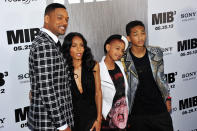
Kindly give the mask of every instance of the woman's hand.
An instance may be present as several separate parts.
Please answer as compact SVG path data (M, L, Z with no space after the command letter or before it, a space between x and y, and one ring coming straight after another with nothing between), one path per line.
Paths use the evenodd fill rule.
M96 62L96 64L94 68L95 85L95 100L97 111L97 118L94 122L94 123L91 129L89 130L92 131L100 131L101 127L102 117L102 94L101 87L100 72L100 68L98 62Z
M89 130L92 131L95 129L95 131L100 131L101 127L101 120L95 120L93 125L91 129Z
M32 97L32 93L30 89L29 94L29 99L31 103Z
M171 100L167 100L166 103L166 105L168 112L171 112L172 109L171 104Z

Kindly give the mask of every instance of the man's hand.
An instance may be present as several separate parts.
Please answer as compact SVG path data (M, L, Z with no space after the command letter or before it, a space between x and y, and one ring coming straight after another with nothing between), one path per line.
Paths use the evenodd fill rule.
M70 131L72 130L68 127L64 130L58 130L61 131Z
M31 103L32 97L32 93L30 89L29 94L29 99Z

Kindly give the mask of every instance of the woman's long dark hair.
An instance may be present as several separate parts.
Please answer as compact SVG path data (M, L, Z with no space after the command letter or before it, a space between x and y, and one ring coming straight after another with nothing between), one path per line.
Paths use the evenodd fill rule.
M89 70L93 70L94 67L96 62L95 61L93 58L93 56L91 52L91 49L87 46L87 42L85 38L84 39L83 35L77 32L73 32L69 33L69 34L65 36L63 44L61 48L61 52L62 52L65 59L66 59L66 63L68 66L67 70L68 68L69 73L72 73L69 75L73 75L74 71L73 62L73 60L70 54L70 49L72 45L72 41L75 36L77 36L81 38L83 42L84 46L84 51L82 59L82 66L84 66Z

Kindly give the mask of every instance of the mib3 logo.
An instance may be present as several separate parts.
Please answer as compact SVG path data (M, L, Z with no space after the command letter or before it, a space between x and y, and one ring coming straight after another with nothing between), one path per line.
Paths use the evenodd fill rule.
M23 121L25 121L27 119L27 115L29 111L29 106L25 107L23 109L21 108L15 109L15 122L17 123ZM21 128L27 127L27 122L26 122L24 123L23 123L19 126L21 126Z
M0 87L4 85L5 83L5 77L9 76L8 75L8 72L7 71L3 73L0 72ZM5 93L5 89L3 88L0 89L0 94L4 94Z
M36 1L38 0L5 0L5 2L11 2L9 3L14 2L20 2L24 4L30 4L30 2Z
M165 74L166 79L167 77L167 81L168 83L170 88L175 88L175 84L174 83L176 79L175 76L177 76L177 72L175 72L171 73Z
M188 13L183 13L180 15L182 20L182 21L186 21L195 20L195 19L197 12L186 12Z
M3 73L0 73L0 86L3 86L5 84L4 75Z
M185 56L197 54L197 48L196 50L197 47L197 39L196 38L192 38L194 39L191 39L180 41L177 42L177 51L182 53L179 54L181 55L179 56ZM194 48L195 50L193 50Z
M113 1L111 0L68 0L69 5L70 4L83 3L97 2L108 1Z
M187 98L179 101L179 110L181 110L193 107L197 106L197 96L192 97L188 98Z
M165 12L156 14L152 14L152 25L156 25L155 30L164 30L173 28L175 26L171 23L174 22L174 16L176 15L176 11L168 11L170 12Z
M177 48L178 52L188 50L197 48L197 39L195 38L186 40L180 41L178 41L177 46Z
M196 79L197 73L197 71L193 71L195 72L191 72L183 74L182 73L182 77L183 81L193 80Z
M156 25L161 24L170 23L174 21L174 15L176 15L176 11L168 11L170 12L165 12L156 14L152 14L152 25Z
M195 96L193 97L187 98L179 101L179 110L184 110L182 113L182 115L189 114L197 111L197 106L196 108L197 104L197 96Z
M11 30L7 31L8 46L9 45L10 45L14 43L14 44L23 43L29 42L33 41L33 40L38 33L40 29L38 28L33 28L29 29L25 29L15 30L17 31Z

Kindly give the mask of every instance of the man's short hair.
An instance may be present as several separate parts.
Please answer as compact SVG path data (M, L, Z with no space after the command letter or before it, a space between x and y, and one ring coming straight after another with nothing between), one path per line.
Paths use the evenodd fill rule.
M129 22L126 26L126 32L127 36L129 36L131 32L131 29L134 27L139 26L143 26L145 30L145 27L142 21L136 20L134 21Z
M43 15L48 15L49 13L57 8L62 8L66 9L67 8L63 5L58 3L54 3L50 4L47 6L45 10L45 14Z

